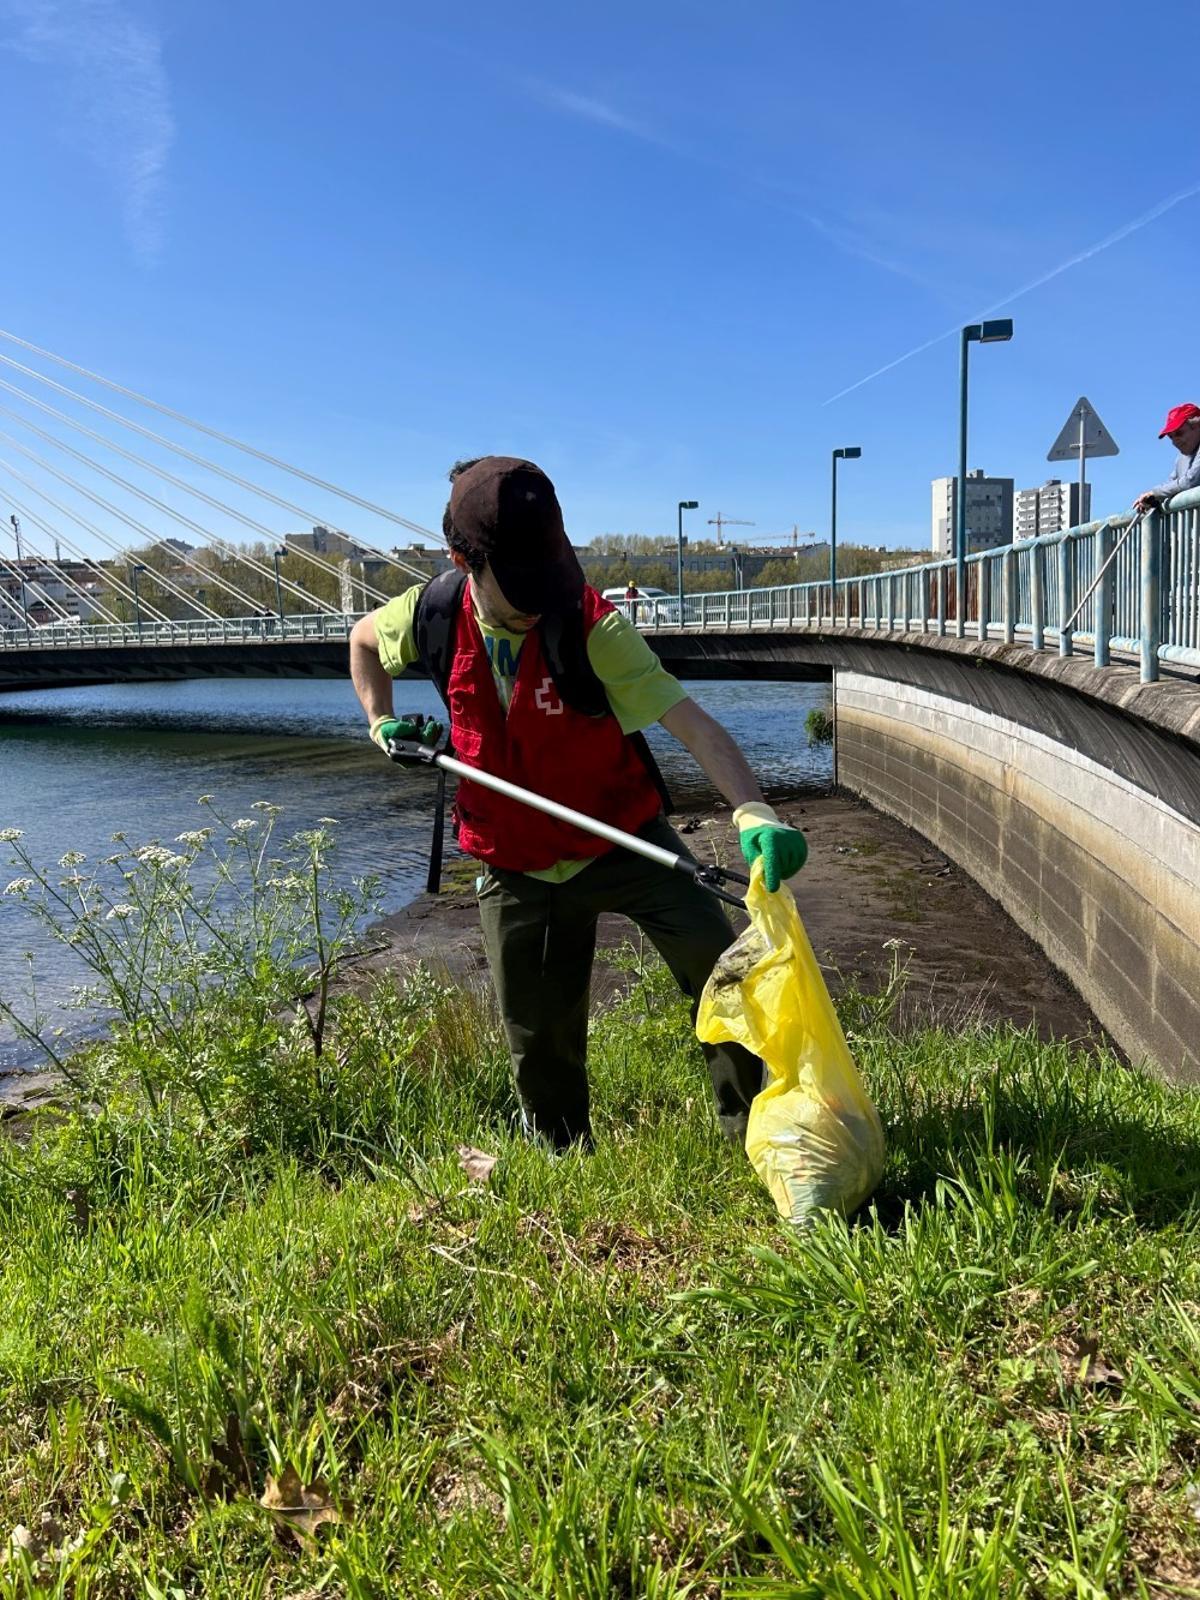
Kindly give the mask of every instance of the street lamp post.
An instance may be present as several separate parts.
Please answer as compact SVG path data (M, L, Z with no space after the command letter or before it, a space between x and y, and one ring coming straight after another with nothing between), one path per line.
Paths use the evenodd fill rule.
M684 555L683 514L685 510L698 509L699 502L692 500L681 500L678 504L678 598L679 612L678 623L681 628L684 622Z
M140 604L140 596L138 578L138 574L147 570L144 564L133 564L130 568L135 608L135 616L136 626L140 634L142 627L142 618Z
M21 542L20 522L16 514L10 514L10 523L14 531L22 610L27 644L28 643L30 630L27 595L24 575Z
M275 582L278 614L281 630L284 624L284 612L281 587L280 568L279 564L282 557L286 557L288 553L287 548L276 548L273 552Z
M956 636L962 638L965 634L967 530L966 509L968 415L968 352L970 343L1008 342L1013 336L1013 323L1011 319L999 319L964 326L961 331L960 354L959 457L955 499L955 558Z
M830 553L831 625L836 619L836 592L837 570L836 562L837 542L837 468L839 459L856 459L861 457L861 447L840 447L832 450L832 479Z

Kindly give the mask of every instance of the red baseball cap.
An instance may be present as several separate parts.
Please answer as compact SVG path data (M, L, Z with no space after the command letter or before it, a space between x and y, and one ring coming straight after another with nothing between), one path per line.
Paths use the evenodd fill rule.
M1190 421L1200 418L1200 406L1190 402L1176 406L1169 411L1163 428L1159 435L1160 439L1173 433Z

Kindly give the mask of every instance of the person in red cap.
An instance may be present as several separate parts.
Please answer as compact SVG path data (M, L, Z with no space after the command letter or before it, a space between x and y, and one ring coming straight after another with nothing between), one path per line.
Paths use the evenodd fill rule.
M627 617L587 584L567 535L553 484L537 466L517 458L491 456L455 464L443 526L454 567L360 619L350 635L350 672L374 739L385 751L391 737L434 741L440 728L393 713L393 678L422 663L448 706L452 744L459 759L684 856L689 852L664 818L665 792L642 731L657 721L685 746L732 807L747 862L761 856L768 890L800 869L807 852L803 833L780 824L734 740L666 671ZM713 965L734 936L719 903L692 880L465 780L459 786L454 813L460 847L483 864L477 885L485 948L507 1036L525 1128L557 1148L592 1144L586 1059L590 982L599 915L624 913L649 936L695 1009ZM762 1063L737 1045L704 1046L719 1120L729 1138L744 1139L749 1104L762 1086Z
M1134 504L1135 511L1144 512L1169 499L1182 491L1200 486L1200 406L1189 402L1174 407L1169 411L1159 437L1169 439L1179 453L1170 477L1166 482L1140 495Z

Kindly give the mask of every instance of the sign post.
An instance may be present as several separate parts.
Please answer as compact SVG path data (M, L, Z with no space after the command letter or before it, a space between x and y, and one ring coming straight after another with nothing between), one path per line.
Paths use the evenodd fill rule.
M1081 396L1073 408L1047 456L1049 462L1077 459L1079 478L1079 514L1081 521L1084 516L1084 492L1086 484L1086 459L1118 455L1119 447L1085 396Z

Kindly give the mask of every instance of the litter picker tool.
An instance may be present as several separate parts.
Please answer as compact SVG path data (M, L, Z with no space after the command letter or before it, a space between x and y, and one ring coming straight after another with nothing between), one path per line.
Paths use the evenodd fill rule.
M386 750L391 759L402 765L427 765L438 770L439 793L428 887L434 893L440 880L444 786L447 775L463 778L528 807L594 835L671 870L681 871L722 901L744 910L744 901L721 886L728 881L749 886L748 876L716 865L704 865L523 788L480 769L469 766L446 753L444 746L422 744L413 740L390 739Z

